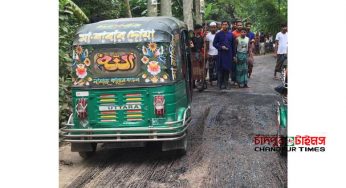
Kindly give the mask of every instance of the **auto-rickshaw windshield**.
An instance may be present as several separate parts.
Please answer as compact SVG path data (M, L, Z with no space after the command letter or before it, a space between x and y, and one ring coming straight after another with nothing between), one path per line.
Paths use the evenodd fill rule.
M162 83L168 83L172 80L171 67L170 63L171 59L170 53L172 49L169 42L143 42L139 43L127 43L115 44L74 46L73 57L74 60L73 65L75 73L74 73L77 77L74 81L74 86L112 86L135 85L142 85Z

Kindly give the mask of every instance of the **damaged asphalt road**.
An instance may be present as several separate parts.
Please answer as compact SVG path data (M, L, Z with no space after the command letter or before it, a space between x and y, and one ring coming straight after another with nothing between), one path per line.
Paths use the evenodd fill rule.
M257 152L253 150L255 146L253 142L254 136L258 134L272 135L276 134L273 105L278 98L274 89L280 82L272 79L275 60L271 55L255 56L253 77L249 81L250 89L235 89L220 91L215 87L210 87L204 92L194 92L192 108L192 125L189 129L188 140L188 153L182 157L177 157L174 152L161 152L158 144L150 144L143 148L109 149L99 146L95 156L87 160L81 159L78 154L70 152L70 146L66 144L60 147L60 164L59 169L60 187L69 187L73 188L80 187L267 187L287 187L287 158L281 156L275 152Z

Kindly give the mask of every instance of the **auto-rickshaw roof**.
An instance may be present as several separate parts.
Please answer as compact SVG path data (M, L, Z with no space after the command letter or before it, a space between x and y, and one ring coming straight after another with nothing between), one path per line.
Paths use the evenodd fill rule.
M83 25L77 32L73 45L101 44L131 43L142 42L167 42L171 41L173 35L179 32L182 28L187 28L185 23L173 17L141 17L137 18L125 18L109 20L102 21L95 23Z

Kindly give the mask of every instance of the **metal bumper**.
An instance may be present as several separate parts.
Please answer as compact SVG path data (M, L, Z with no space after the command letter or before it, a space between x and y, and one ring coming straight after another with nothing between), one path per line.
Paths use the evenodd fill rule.
M110 128L98 128L82 129L64 128L61 130L65 133L63 136L65 142L78 143L94 143L117 142L125 142L148 141L167 141L180 140L186 136L186 131L189 126L191 121L191 117L186 118L187 111L190 111L190 106L184 112L183 119L181 120L169 122L165 122L164 125L170 127L148 127ZM72 118L71 115L66 126L73 127ZM176 131L173 133L163 133L159 131ZM143 133L135 133L139 131ZM101 132L109 132L105 134ZM112 131L114 133L108 133ZM79 133L77 134L71 134L73 133Z

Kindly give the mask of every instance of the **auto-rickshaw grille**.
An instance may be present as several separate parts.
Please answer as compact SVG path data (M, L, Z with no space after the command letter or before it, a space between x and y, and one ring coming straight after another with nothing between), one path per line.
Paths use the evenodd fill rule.
M145 114L143 110L144 99L144 95L139 93L131 93L129 94L101 94L97 99L97 104L100 106L110 106L137 105L141 106L141 109L114 110L104 111L98 111L98 115L97 117L100 122L123 122L121 121L136 122L143 121L145 118Z
M116 114L117 114L115 110L110 110L108 111L103 111L99 112L98 117L99 115L99 120L102 122L115 122L117 121L117 117ZM116 95L100 95L100 97L98 99L98 104L101 105L105 106L110 105L115 105L116 103Z
M140 105L142 106L144 100L142 94L135 93L133 94L125 94L124 97L124 103L128 105ZM127 110L125 111L125 115L126 121L142 121L144 117L144 113L141 108L137 110Z

